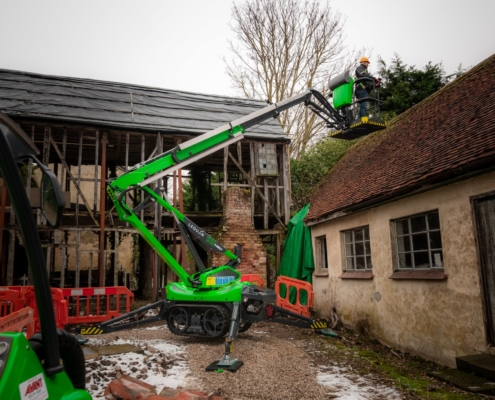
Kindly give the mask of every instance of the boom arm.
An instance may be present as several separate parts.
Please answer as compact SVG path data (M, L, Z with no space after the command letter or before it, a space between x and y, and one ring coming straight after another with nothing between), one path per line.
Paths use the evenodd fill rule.
M188 141L158 156L137 165L127 172L114 180L107 187L107 193L114 203L120 220L127 222L137 229L148 243L162 258L178 276L180 280L189 286L199 286L200 282L195 276L191 277L140 220L136 213L151 204L157 202L164 208L172 213L178 222L184 224L195 238L199 241L200 245L208 250L224 254L230 259L228 266L235 267L239 262L238 256L226 249L219 243L189 220L161 196L160 189L154 191L147 185L206 156L242 139L245 130L271 118L275 118L282 112L299 104L309 102L313 92L309 90L276 104L272 104L262 109L240 118ZM133 209L125 201L125 193L135 189L142 190L144 199L141 204ZM199 257L195 262L200 263ZM187 231L185 237L187 242Z

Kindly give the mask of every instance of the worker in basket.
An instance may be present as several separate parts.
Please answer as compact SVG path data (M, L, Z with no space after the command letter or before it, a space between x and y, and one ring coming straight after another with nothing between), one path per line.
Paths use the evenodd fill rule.
M368 71L368 67L370 63L369 59L366 57L361 57L359 61L360 63L355 72L356 79L355 84L355 95L357 100L359 104L359 109L358 118L360 119L366 115L366 110L368 106L368 102L363 100L370 97L370 93L375 87L379 87L381 83L381 80L372 76Z

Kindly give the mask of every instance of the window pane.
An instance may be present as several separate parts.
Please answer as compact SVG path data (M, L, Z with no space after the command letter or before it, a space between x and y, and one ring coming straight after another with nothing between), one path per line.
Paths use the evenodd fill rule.
M372 269L372 267L371 256L367 256L366 259L366 265L367 269Z
M369 227L365 227L364 229L363 227L364 233L364 239L366 240L370 240L369 233Z
M402 220L396 221L396 229L397 235L401 235L410 233L409 232L408 221L409 220L406 219Z
M321 261L321 267L322 269L326 269L328 268L327 264L326 251L324 252L322 252Z
M354 232L354 240L357 241L363 241L363 233L362 229L355 229Z
M346 269L349 270L353 270L355 269L354 264L354 258L352 257L347 257L346 260Z
M434 212L434 213L427 214L427 217L429 230L440 229L439 221L439 217L438 212Z
M402 269L412 268L412 264L411 253L400 253L399 255L398 253L399 264L399 268Z
M370 255L371 254L370 247L370 242L365 242L365 253L366 255Z
M327 255L326 240L326 236L316 237L315 246L316 251L315 254L315 265L320 269L326 269L327 267Z
M428 253L427 251L425 252L417 252L413 253L414 255L414 260L415 268L428 268L431 266L430 265Z
M345 243L351 243L352 241L352 231L347 231L344 233Z
M428 250L428 237L427 233L421 233L423 234L418 234L412 235L413 249L414 251L423 250Z
M440 252L436 251L437 252L432 252L432 257L433 267L438 268L443 268L443 254L440 250Z
M346 244L345 247L345 255L348 256L352 256L354 255L353 250L353 245L351 244Z
M398 247L398 251L401 252L406 252L411 250L410 245L410 236L406 236L402 237L398 237L397 239Z
M364 255L364 243L362 242L356 242L355 245L355 254L358 255Z
M429 232L430 244L430 248L433 249L440 249L442 248L441 237L440 231Z
M420 216L418 216L410 218L411 224L411 231L414 232L421 232L426 231L426 220L424 215Z
M356 259L356 269L362 270L365 269L365 261L364 256L357 256Z

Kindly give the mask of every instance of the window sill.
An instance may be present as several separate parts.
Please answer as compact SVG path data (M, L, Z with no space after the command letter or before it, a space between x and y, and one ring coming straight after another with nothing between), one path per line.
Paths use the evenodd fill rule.
M388 279L403 280L446 280L447 276L443 270L418 270L414 271L397 271L392 274Z
M314 272L314 277L328 277L329 275L328 271L319 271L315 273Z
M373 275L374 276L372 271L344 271L339 277L339 278L344 279L373 279Z

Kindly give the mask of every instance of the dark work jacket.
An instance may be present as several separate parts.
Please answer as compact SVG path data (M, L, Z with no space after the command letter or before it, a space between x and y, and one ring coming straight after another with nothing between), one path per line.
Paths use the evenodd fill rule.
M374 80L375 79L367 70L367 69L366 65L362 64L360 64L355 71L356 79L358 79L366 77L370 78ZM356 89L363 89L369 92L374 88L374 83L370 81L365 81L357 84Z

